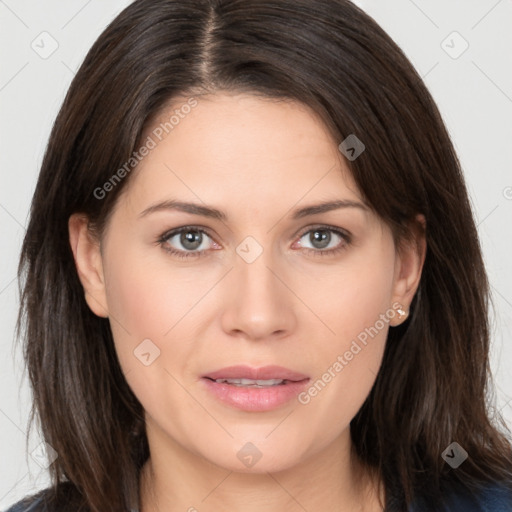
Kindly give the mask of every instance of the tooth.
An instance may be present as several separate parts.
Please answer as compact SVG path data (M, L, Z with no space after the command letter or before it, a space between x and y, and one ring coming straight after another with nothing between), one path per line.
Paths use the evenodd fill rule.
M256 380L243 378L241 379L216 379L216 382L221 383L228 383L233 385L242 386L250 386L261 387L278 385L283 383L285 381L282 379L276 379L260 380Z
M281 384L283 381L283 379L271 379L267 380L256 380L257 385L267 386L268 384L269 386Z

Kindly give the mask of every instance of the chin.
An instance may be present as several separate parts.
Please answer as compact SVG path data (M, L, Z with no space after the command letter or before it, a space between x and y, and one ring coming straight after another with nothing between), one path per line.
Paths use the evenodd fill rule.
M304 444L294 445L289 443L285 445L282 440L276 438L273 442L268 439L266 440L260 435L261 442L256 440L250 441L250 436L246 437L244 441L232 440L228 446L218 442L214 451L210 449L207 453L203 452L202 456L217 466L239 473L262 474L269 472L273 473L286 470L302 463L308 457L304 451Z

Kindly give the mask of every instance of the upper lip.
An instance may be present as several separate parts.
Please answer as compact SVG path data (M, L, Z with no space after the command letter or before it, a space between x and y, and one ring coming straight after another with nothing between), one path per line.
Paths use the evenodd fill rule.
M236 365L223 368L209 373L203 376L204 377L214 380L221 379L239 379L264 380L277 379L293 381L301 381L310 378L306 375L280 366L273 365L255 368L245 365Z

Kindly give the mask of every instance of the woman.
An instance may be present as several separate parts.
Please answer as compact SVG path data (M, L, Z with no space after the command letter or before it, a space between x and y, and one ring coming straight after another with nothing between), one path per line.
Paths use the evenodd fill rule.
M35 193L20 262L23 295L18 327L25 325L25 354L44 437L57 456L50 467L53 486L15 505L10 511L117 511L310 510L367 511L512 510L512 456L509 438L489 415L486 390L489 371L488 283L466 189L457 157L433 100L406 57L374 21L348 1L138 0L125 9L97 40L74 79L51 134Z

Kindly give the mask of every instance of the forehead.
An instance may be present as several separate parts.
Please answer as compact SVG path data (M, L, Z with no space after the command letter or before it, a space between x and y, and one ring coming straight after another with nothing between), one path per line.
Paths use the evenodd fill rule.
M154 196L174 192L196 199L208 198L210 203L229 201L235 205L238 200L247 204L254 201L267 206L284 202L296 203L302 198L324 196L342 192L344 199L361 199L350 172L339 151L337 142L316 113L306 106L296 101L265 98L244 94L223 94L196 97L192 103L190 97L175 98L146 126L141 141L151 146L151 150L139 163L131 178L130 188L137 188L137 195Z

